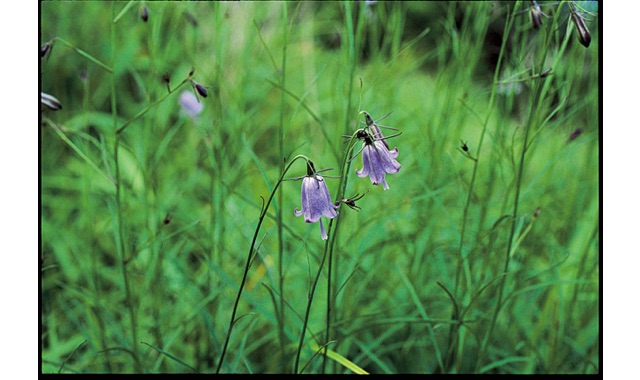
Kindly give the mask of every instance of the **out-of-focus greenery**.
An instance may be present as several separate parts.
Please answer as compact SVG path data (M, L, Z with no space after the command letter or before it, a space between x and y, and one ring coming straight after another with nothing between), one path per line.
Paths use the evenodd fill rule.
M600 298L599 106L597 4L577 3L591 34L590 47L580 45L568 3L541 3L542 26L534 30L529 17L529 2L118 2L41 2L41 45L53 42L41 62L41 90L59 99L62 110L42 109L40 152L41 184L41 368L44 373L216 372L260 210L279 178L284 158L306 154L326 176L332 196L338 193L337 173L345 146L343 135L359 128L363 109L384 124L403 132L387 142L399 150L400 172L386 176L388 191L354 174L363 165L360 156L352 161L345 194L368 193L358 203L359 213L342 205L332 268L337 294L332 311L331 355L325 366L318 350L324 343L327 302L325 273L314 295L300 368L307 373L351 373L356 367L372 373L595 373L599 371ZM300 181L282 182L282 204L272 204L262 227L221 372L246 373L291 372L311 283L324 248L318 226L294 217L293 208L300 208ZM202 113L192 118L182 110L178 100L183 91L194 93L190 80L175 89L193 68L192 80L206 88ZM307 174L304 164L295 163L290 178ZM278 239L278 209L281 213L282 239ZM283 152L279 152L278 134L283 133Z

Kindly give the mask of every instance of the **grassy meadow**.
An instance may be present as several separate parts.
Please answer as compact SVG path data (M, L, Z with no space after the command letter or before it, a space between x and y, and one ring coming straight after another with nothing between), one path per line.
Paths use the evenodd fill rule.
M353 373L594 374L600 372L600 255L599 44L597 2L539 2L539 10L524 1L446 2L69 2L40 2L40 90L48 95L40 110L40 369L42 373ZM303 209L301 186L322 176L339 215L320 219L329 239L322 240L320 222L307 223L293 211ZM358 175L367 148L384 145L398 149L399 172L384 175L389 188ZM363 110L373 117L385 137L368 135Z

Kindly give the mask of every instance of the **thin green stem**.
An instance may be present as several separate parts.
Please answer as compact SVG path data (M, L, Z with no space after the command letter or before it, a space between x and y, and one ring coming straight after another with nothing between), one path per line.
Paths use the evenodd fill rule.
M83 50L78 48L74 45L60 37L56 37L51 41L59 41L68 47L72 49L82 56L99 66L111 74L114 74L114 69L91 55ZM114 63L115 65L115 60Z
M497 85L499 81L499 76L505 53L505 49L508 39L509 34L513 24L513 17L508 15L508 20L504 28L503 34L505 37L503 38L494 73L492 88L486 114L477 147L472 173L462 218L462 223L459 243L458 248L459 259L453 294L457 294L462 270L466 267L465 273L469 273L467 258L464 253L464 241L466 236L468 216L472 199L479 166L481 159L481 152L488 127L491 114L495 100L497 91ZM450 345L454 345L456 341L460 326L453 323L450 327L449 337ZM448 350L449 354L446 359L445 368L448 370L452 360L456 355L456 349ZM454 307L451 319L456 321L459 317Z
M538 115L545 96L548 84L535 79L531 93L530 108L525 127L523 142L518 163L515 183L514 188L514 199L511 222L511 226L506 248L504 262L497 297L490 324L483 338L477 359L475 369L476 373L479 370L486 352L486 347L495 327L502 305L506 280L513 248L516 243L516 233L518 221L517 217L519 208L520 196L525 163L525 158L529 145L529 136L532 128ZM545 29L546 33L543 43L543 48L536 64L540 71L543 67L551 41L552 35L547 30L554 30L560 14L560 6L556 13L552 24L549 29ZM562 56L562 48L558 57Z
M118 248L120 259L120 267L125 293L125 302L129 314L132 344L132 353L136 372L141 373L142 369L138 352L137 337L137 327L135 311L127 273L125 260L126 256L126 250L123 221L122 208L122 198L120 168L118 155L119 151L120 136L117 127L117 121L118 117L116 95L116 81L115 74L112 72L110 84L111 84L111 104L114 127L114 157L115 175L116 197L115 196L117 224ZM117 57L116 50L116 37L115 22L111 22L111 31L112 63L115 67ZM115 12L115 3L112 3L112 12Z
M348 65L350 69L348 79L349 83L348 86L345 125L344 133L347 135L351 132L349 123L351 112L351 101L355 71L357 64L357 54L363 28L364 7L359 7L357 23L355 27L352 17L352 8L350 2L345 2L345 12L348 43ZM337 256L334 261L333 253L340 223L340 218L336 218L334 230L334 219L331 220L327 230L330 232L329 240L325 243L325 254L329 254L327 285L327 297L325 342L329 341L331 333L331 327L333 303L337 296L332 289L333 278L338 276L333 271L334 266L337 266ZM347 180L350 164L349 158L353 148L355 133L348 145L344 155L341 167L341 174L338 186L338 191L336 195L338 200L343 198L346 190ZM323 353L322 373L325 372L327 357L327 346L324 344Z
M319 266L318 271L310 289L307 306L304 317L302 330L297 350L294 368L294 373L298 374L299 361L307 326L314 294L318 282L326 259L329 253L330 260L332 248L335 241L335 237L340 217L331 219L327 231L329 237L325 242L323 254ZM357 140L356 133L354 133L348 143L343 159L341 167L340 183L346 184L340 187L340 191L335 199L341 200L344 196L344 189L346 185L350 165L349 158ZM328 339L331 310L331 304L328 300L327 305L327 329L325 335L325 340ZM326 347L323 348L324 357L326 358ZM323 371L327 360L323 359ZM336 229L332 229L335 220ZM328 280L331 280L329 275ZM330 291L331 287L327 289Z
M281 351L281 364L282 372L284 372L285 344L285 335L284 328L285 324L284 301L284 251L282 215L283 195L282 187L278 191L278 195L276 211L278 244L278 259L280 304L276 311L276 315L278 315L278 334ZM288 34L288 27L287 22L288 16L287 12L288 6L288 2L283 2L283 35L282 62L280 80L280 88L286 88L286 70L287 56ZM278 129L278 158L284 159L284 132L285 128L284 123L286 99L286 95L284 91L280 91L280 117ZM281 171L284 168L284 161L282 161Z
M267 211L280 185L283 181L286 174L291 167L293 163L299 159L309 160L305 155L297 155L287 164L278 180L267 201L264 205L260 214L256 228L248 254L244 272L238 291L238 293L233 307L230 321L222 352L219 361L216 371L216 373L219 373L225 357L231 334L235 321L237 310L243 289L247 279L248 274L251 264L259 231L267 213Z
M178 90L181 86L190 81L191 75L192 77L192 72L190 72L185 79L182 80L174 89L168 88L168 92L146 107L140 111L135 115L129 119L124 122L122 126L121 126L116 130L116 134L119 135L133 122L147 113L147 112L161 103L167 98Z

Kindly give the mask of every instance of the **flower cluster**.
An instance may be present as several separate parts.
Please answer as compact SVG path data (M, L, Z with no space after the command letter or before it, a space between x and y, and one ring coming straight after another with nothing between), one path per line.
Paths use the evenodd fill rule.
M400 170L401 166L396 159L398 155L398 148L390 150L386 139L398 135L399 133L388 137L384 137L379 127L368 113L363 111L365 115L365 127L357 130L352 137L363 140L362 155L363 168L356 172L360 178L369 176L372 185L382 185L384 190L390 189L385 178L387 174L395 174ZM324 179L315 169L312 162L307 159L307 175L303 177L301 198L302 204L302 210L294 209L294 215L299 216L304 215L305 222L310 223L320 222L321 238L325 240L329 237L322 223L321 216L331 219L335 218L340 214L336 211L341 202L355 210L359 210L354 201L361 199L365 195L344 199L334 204L331 200L330 194Z

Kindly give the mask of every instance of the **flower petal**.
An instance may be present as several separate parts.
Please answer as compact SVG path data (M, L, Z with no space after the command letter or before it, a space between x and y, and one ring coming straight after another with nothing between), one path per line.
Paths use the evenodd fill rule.
M321 236L322 240L326 240L328 237L328 236L325 230L321 218L319 221L321 232Z
M386 144L379 139L368 144L366 142L362 152L363 168L357 172L358 176L363 177L369 175L372 184L377 185L382 184L385 191L389 188L385 178L386 173L391 174L397 173L400 170L401 166L395 159L398 155L398 149L396 148L390 151L387 148Z
M302 212L294 208L294 215L299 216L304 214L305 222L312 223L319 221L321 216L324 216L328 218L335 218L339 214L335 211L336 207L331 200L329 192L323 177L319 175L313 175L311 176L307 176L303 179L301 199L302 205Z

